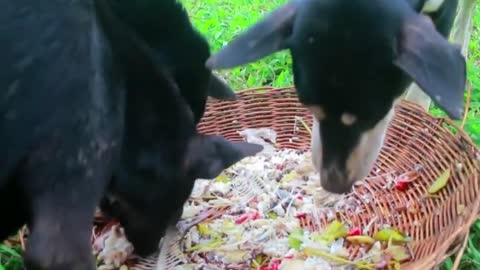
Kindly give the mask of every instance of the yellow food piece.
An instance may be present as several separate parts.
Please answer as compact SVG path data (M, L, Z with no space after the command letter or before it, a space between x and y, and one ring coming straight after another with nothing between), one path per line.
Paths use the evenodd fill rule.
M375 241L376 240L368 236L348 236L350 237L346 237L346 241L347 239L349 242L365 244L373 244Z
M272 211L271 211L267 213L267 216L271 219L276 219L278 217L276 213Z
M386 228L377 232L373 235L373 239L377 240L378 241L388 241L391 239L392 241L399 242L406 242L407 240L405 236L400 232L399 231L392 228Z
M286 181L284 182L288 182L294 180L294 179L299 177L296 171L294 170L292 170L292 171L282 177L281 182Z
M229 180L227 176L223 173L221 174L215 178L215 181L220 182L227 183Z
M210 230L207 225L203 224L198 224L197 226L199 234L202 236L206 236L209 235Z
M437 192L446 186L450 177L450 169L448 169L440 175L432 185L428 188L428 192L431 194L433 194Z

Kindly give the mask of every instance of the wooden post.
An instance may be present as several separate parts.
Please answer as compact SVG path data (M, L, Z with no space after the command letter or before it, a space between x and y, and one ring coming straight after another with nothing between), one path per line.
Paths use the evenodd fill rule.
M451 36L451 40L454 42L462 45L462 52L467 58L468 54L468 50L472 32L473 26L473 17L477 0L461 0L459 9L458 14L456 18Z
M470 40L472 30L473 26L473 22L472 18L474 13L475 8L476 0L460 0L455 20L452 31L451 30L450 40L455 43L462 45L462 52L466 57L468 54L468 48ZM417 84L412 83L407 90L404 96L404 99L414 102L418 104L427 111L429 110L431 103L431 99L419 88Z

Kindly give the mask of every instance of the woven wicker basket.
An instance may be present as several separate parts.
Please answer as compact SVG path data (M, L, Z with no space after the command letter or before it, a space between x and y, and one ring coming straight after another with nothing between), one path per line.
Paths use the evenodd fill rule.
M374 168L370 174L371 179L393 170L400 174L412 171L414 164L420 164L424 167L417 175L418 179L414 182L413 187L404 192L381 188L385 184L380 181L371 180L364 185L355 188L349 196L360 198L364 194L371 194L376 199L361 206L367 211L352 218L353 225L365 227L374 216L378 216L399 229L408 233L413 239L412 248L415 258L410 262L402 266L402 269L415 269L422 270L438 268L447 257L458 252L462 253L471 224L476 220L480 204L480 186L478 177L480 170L480 152L465 133L449 119L433 117L414 104L406 101L402 101L395 107L395 115L388 130L383 148ZM277 132L278 147L308 150L310 146L310 134L307 129L311 126L311 117L307 109L299 103L294 88L263 88L248 90L239 92L239 98L235 101L227 101L209 100L204 118L198 127L202 133L220 135L232 141L241 141L242 139L237 132L246 128L270 127ZM429 185L448 167L453 171L447 186L438 193L439 197L423 200ZM410 201L424 202L419 212L403 211L399 218L391 218ZM155 262L150 259L138 261L132 269L156 269ZM372 232L378 228L371 227ZM299 122L307 123L307 127Z

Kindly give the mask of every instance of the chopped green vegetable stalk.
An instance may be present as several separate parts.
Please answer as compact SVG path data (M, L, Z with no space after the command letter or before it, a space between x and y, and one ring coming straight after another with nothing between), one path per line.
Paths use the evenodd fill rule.
M205 252L210 251L220 246L224 243L223 239L215 239L211 241L206 243L197 245L190 248L186 250L187 252L200 251Z
M288 239L290 247L294 249L299 250L301 245L303 241L303 231L301 228L297 228L299 229L295 229L289 236Z
M335 241L335 240L339 238L344 237L349 233L348 231L342 223L337 220L333 220L325 229L319 236L319 238L325 240L330 243Z
M360 261L359 262L355 262L345 259L341 257L335 256L321 250L316 249L308 247L307 247L302 251L308 256L319 256L336 262L341 263L352 265L353 265L360 269L374 269L374 265L372 264L368 264L364 262Z
M278 216L275 212L271 211L267 213L267 216L271 219L276 219Z
M223 173L221 174L215 178L215 181L220 182L227 183L229 180L227 176L226 177L225 173Z
M360 236L350 236L346 237L346 241L347 240L353 243L368 244L373 244L375 241L376 240L368 236L364 236L358 235Z
M217 233L211 230L206 224L200 224L202 223L198 224L197 223L198 230L200 234L200 235L205 236L209 236L213 238L218 239L222 237Z
M390 239L395 242L408 242L407 237L399 231L392 228L386 228L377 232L373 235L373 239L377 240L378 241L389 241Z

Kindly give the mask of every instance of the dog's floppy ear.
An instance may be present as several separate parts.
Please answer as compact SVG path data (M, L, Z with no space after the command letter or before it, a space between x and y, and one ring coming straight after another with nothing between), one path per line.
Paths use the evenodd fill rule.
M234 100L236 99L236 95L231 87L229 86L224 82L217 76L212 73L210 79L209 85L207 90L208 96L218 99L223 100Z
M263 150L263 146L255 144L243 142L231 142L220 136L210 136L198 135L190 142L186 156L187 160L187 168L190 173L194 175L196 179L200 178L205 179L212 179L216 177L224 170L246 157L254 155Z
M278 8L264 18L234 40L224 48L209 58L206 63L207 68L212 69L221 69L232 68L252 62L267 56L273 53L287 48L287 41L292 31L294 21L297 11L297 7L294 1L290 2Z
M397 54L394 63L412 78L427 95L430 96L439 107L446 112L449 117L455 120L461 119L464 109L464 94L466 79L466 61L462 54L459 46L451 43L442 36L435 28L430 18L423 15L414 14L409 16L402 26L401 36L398 41Z

